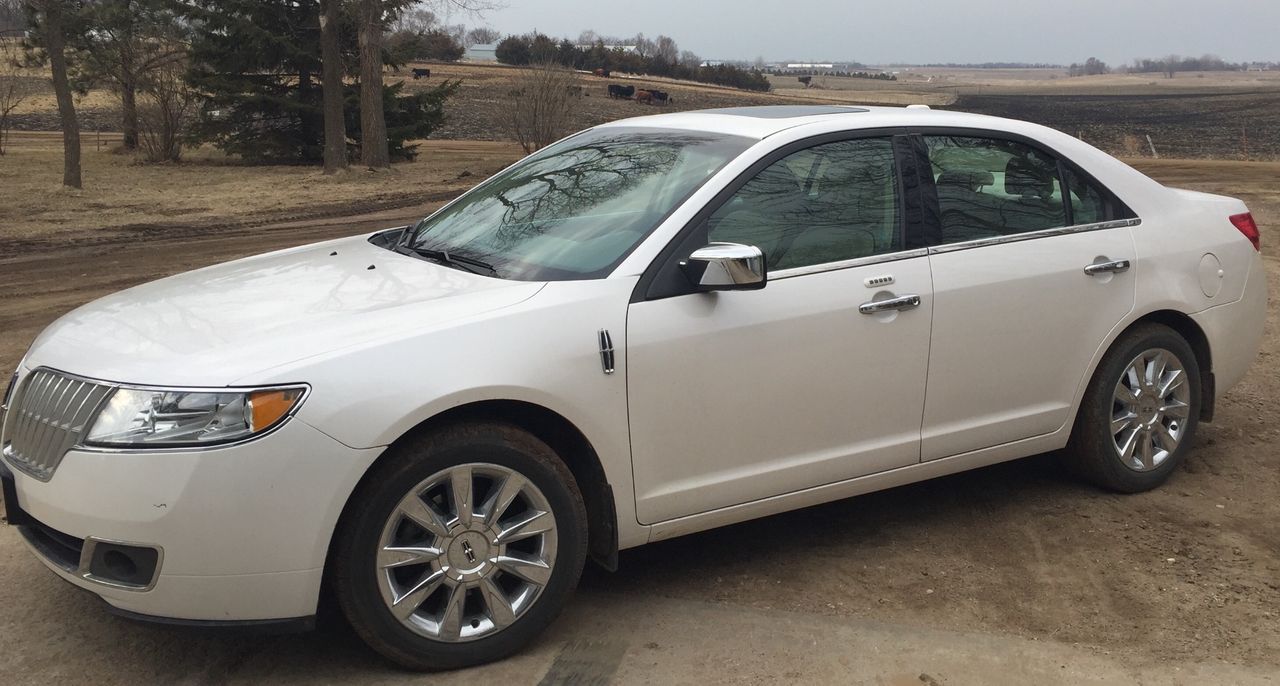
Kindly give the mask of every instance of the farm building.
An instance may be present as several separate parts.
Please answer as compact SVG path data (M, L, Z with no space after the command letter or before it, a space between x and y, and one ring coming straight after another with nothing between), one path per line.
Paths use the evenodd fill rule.
M480 62L497 62L496 53L497 43L490 43L486 44L479 44L473 45L466 50L463 57L466 60Z

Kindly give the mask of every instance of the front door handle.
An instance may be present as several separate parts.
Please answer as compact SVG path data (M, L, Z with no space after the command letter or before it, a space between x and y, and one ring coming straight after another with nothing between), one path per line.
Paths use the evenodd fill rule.
M899 297L883 300L866 302L859 306L859 311L863 314L869 315L892 310L905 310L917 307L921 304L921 299L919 295L907 295Z
M1119 273L1127 271L1130 267L1130 260L1121 259L1112 261L1095 263L1088 265L1084 267L1084 273L1088 275L1096 275L1104 273Z

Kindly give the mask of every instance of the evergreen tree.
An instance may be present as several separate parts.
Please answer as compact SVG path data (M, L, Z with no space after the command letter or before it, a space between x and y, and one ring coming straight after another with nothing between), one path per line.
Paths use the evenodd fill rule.
M185 0L182 12L192 26L190 83L207 98L195 135L235 154L259 161L321 163L325 147L320 20L320 0ZM394 159L412 158L413 148L404 143L409 138L424 138L442 122L444 101L457 85L448 83L414 95L402 95L400 87L383 88L382 108L387 118L386 144ZM338 35L343 68L360 65L356 20L350 11L341 14ZM359 86L343 82L343 94L346 137L357 150L361 139Z
M258 160L312 162L323 159L322 94L317 82L321 72L318 0L187 0L181 9L192 25L190 84L206 96L206 104L194 134L230 153Z

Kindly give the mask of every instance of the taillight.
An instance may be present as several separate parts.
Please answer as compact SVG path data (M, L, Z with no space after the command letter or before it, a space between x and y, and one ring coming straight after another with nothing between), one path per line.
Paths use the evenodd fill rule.
M1250 213L1244 213L1235 215L1229 217L1230 222L1250 241L1256 250L1260 251L1260 232L1254 219Z

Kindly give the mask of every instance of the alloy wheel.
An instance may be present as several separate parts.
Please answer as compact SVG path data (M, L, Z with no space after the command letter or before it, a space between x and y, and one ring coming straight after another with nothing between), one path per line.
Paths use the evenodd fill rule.
M1144 472L1156 469L1174 453L1185 434L1190 410L1190 386L1184 366L1175 354L1163 348L1152 348L1141 353L1126 366L1114 388L1111 425L1112 445L1123 464L1135 471Z
M408 492L388 517L383 529L375 563L382 600L395 618L417 634L447 643L463 642L489 636L511 625L533 606L550 579L556 561L557 537L555 517L545 496L531 481L509 468L492 464L473 463L450 467L427 478Z

